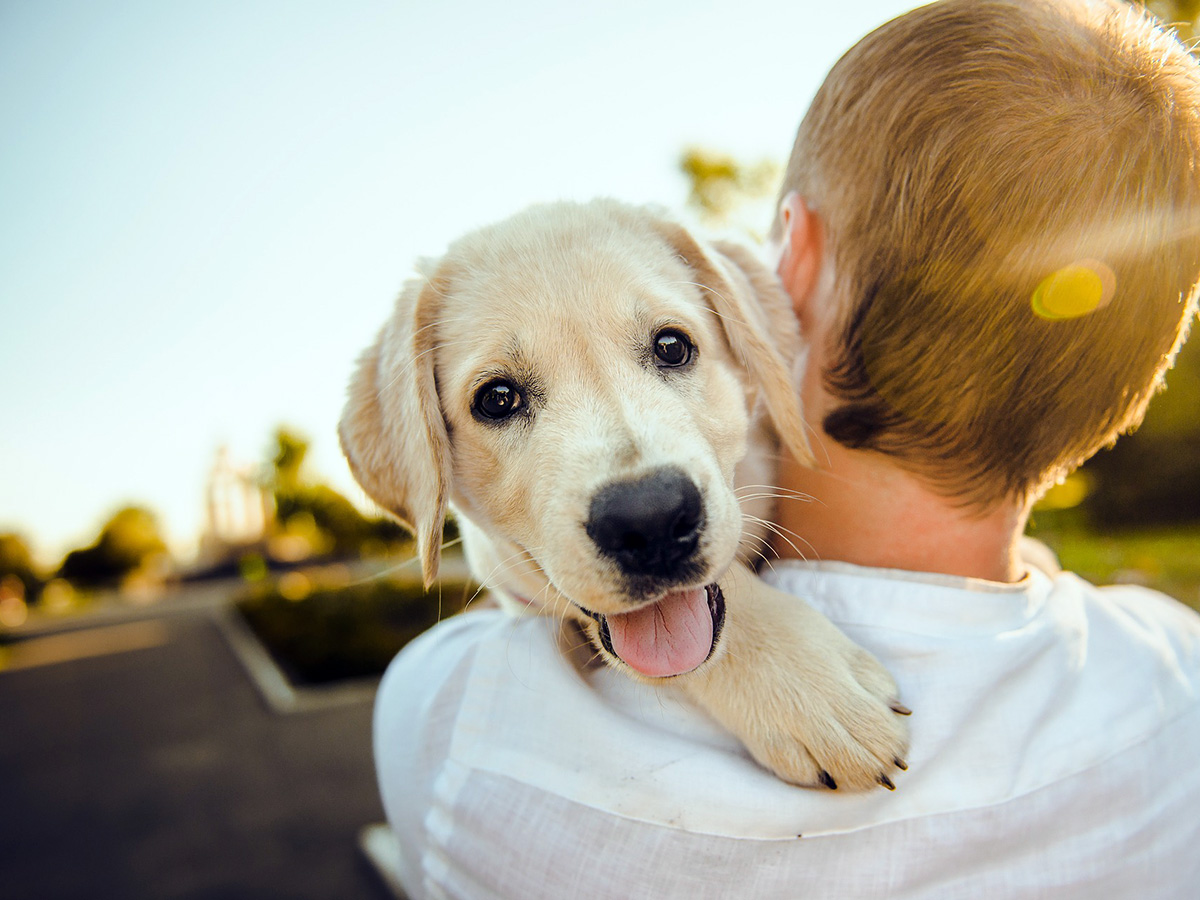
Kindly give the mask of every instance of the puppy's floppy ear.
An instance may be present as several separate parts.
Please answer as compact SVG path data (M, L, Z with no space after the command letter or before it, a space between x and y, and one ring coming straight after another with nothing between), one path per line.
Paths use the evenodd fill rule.
M356 479L370 498L411 527L416 536L424 581L427 589L437 576L451 469L449 442L436 388L434 370L434 321L441 301L440 278L418 280L408 283L397 301L394 314L361 357L350 384L347 401L339 426L340 443Z
M797 367L803 346L790 298L774 276L748 249L732 243L715 242L706 250L682 225L664 220L656 227L697 275L696 280L705 289L706 299L718 316L733 353L758 389L780 439L798 462L811 465L814 461L801 409L798 385L791 374Z

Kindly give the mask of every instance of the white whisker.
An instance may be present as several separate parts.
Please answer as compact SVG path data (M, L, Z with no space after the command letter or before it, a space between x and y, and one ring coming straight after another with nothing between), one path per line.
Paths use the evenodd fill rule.
M756 517L747 516L754 523L760 525L788 545L798 558L807 560L811 557L796 545L796 541L806 546L813 556L817 555L811 543L796 533L776 523Z

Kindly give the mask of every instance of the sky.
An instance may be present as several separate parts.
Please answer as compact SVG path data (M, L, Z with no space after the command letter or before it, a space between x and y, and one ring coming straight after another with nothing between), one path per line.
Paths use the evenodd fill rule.
M337 445L336 426L353 361L374 335L418 257L438 255L455 236L539 201L606 196L682 209L688 187L676 164L684 147L699 145L747 160L785 160L799 119L826 71L859 36L915 4L909 0L858 0L852 5L762 0L619 0L598 5L547 0L413 2L270 0L0 2L0 477L0 531L18 530L46 564L93 540L103 522L126 502L150 505L175 549L186 556L203 526L205 480L220 445L245 464L265 459L274 427L286 423L310 437L313 473L360 501Z

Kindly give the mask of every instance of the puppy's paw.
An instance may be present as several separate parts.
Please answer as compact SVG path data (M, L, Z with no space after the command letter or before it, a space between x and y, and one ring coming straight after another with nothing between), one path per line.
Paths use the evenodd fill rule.
M893 790L896 773L906 768L908 709L899 702L895 681L873 656L852 642L827 619L799 599L770 588L747 571L735 568L721 583L728 610L720 651L702 669L679 680L682 687L742 741L756 760L784 780L798 785L853 791L884 787Z
M819 669L805 668L802 660L783 657L768 674L764 669L751 678L762 704L758 716L748 717L742 739L754 758L782 779L803 786L852 791L883 787L894 790L896 771L906 769L908 732L904 717L910 712L895 699L898 691L885 669L870 655L839 635L845 646L830 648L831 641L823 642L824 663Z

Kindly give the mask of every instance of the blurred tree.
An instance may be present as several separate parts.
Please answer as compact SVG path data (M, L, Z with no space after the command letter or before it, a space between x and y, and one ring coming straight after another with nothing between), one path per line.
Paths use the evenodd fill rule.
M1095 485L1083 501L1082 509L1093 526L1102 527L1169 525L1200 522L1200 334L1182 348L1175 367L1166 376L1167 389L1152 402L1144 422L1139 430L1122 438L1109 450L1101 452L1083 467L1082 472Z
M126 576L169 558L167 547L160 534L156 516L145 507L127 506L115 513L103 527L95 543L86 548L70 551L63 561L56 575L80 587L96 588L117 586Z
M276 536L305 544L309 555L359 556L408 539L400 525L388 519L366 517L346 498L332 488L311 479L304 469L310 444L308 438L282 425L276 431L266 487L273 493L276 509Z
M279 426L274 434L275 448L271 465L272 470L271 483L273 490L287 492L296 490L301 486L302 471L310 445L308 439L285 426Z
M11 576L20 581L23 588L24 599L31 603L36 602L45 581L39 575L28 544L22 536L13 532L0 533L0 581Z
M769 207L781 175L781 168L775 160L762 160L748 165L727 154L699 147L690 147L683 152L678 165L689 183L688 205L708 224L725 228L738 227L757 238L762 236L761 228L768 223L771 212Z

